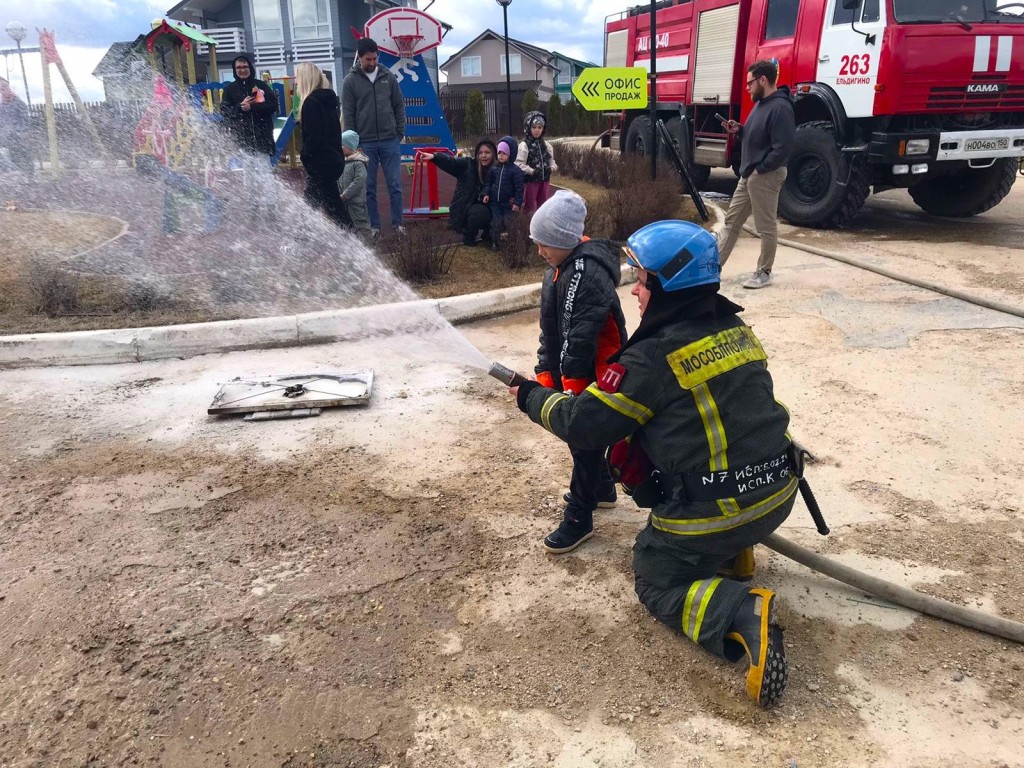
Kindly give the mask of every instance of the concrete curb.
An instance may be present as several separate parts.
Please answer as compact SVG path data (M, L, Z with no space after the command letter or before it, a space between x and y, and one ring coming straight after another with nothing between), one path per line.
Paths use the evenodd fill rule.
M221 321L156 327L16 335L0 337L0 368L13 368L66 365L118 364L260 348L270 348L348 340L363 337L384 319L393 328L396 314L421 318L435 314L454 324L539 307L541 283L533 284L435 300L430 299L351 309L326 311L287 316Z

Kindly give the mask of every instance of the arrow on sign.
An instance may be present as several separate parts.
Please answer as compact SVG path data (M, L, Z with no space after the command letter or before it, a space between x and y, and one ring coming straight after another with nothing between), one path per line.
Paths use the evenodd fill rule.
M593 67L583 71L572 88L573 93L584 108L591 111L614 109L641 109L646 107L648 102L647 72L641 67L611 67L601 68Z

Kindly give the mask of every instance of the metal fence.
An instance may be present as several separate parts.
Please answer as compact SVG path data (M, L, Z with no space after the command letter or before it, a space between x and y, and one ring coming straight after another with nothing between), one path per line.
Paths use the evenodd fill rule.
M452 92L442 88L439 95L442 107L454 138L457 142L479 138L474 136L469 136L465 126L465 115L469 92ZM508 131L509 124L506 92L497 92L484 93L484 106L486 127L485 134L492 136L501 135ZM521 127L524 115L522 109L523 92L512 92L512 117L513 135L518 135L521 131Z

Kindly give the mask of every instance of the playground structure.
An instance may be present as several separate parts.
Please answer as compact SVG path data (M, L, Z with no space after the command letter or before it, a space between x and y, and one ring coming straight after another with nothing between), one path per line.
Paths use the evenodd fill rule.
M441 44L442 28L439 22L423 12L412 8L400 7L385 10L368 19L362 34L353 29L356 38L371 37L380 49L379 62L390 69L399 81L405 105L406 125L402 162L412 164L412 192L403 215L412 218L434 218L448 216L448 208L440 205L438 190L437 167L432 163L422 161L422 152L455 154L455 143L422 54ZM424 205L423 194L428 197Z
M137 125L134 138L133 164L141 173L160 178L164 184L163 232L179 232L182 206L202 205L204 232L210 232L219 227L223 206L212 190L224 180L234 181L248 172L240 158L234 156L225 158L195 157L193 142L198 120L221 121L220 104L225 83L198 82L195 58L195 43L209 45L210 57L209 72L217 71L216 42L199 31L180 22L162 20L155 23L144 40L149 60L154 72L154 89L151 105ZM274 121L275 152L269 160L273 168L287 155L289 167L297 167L296 124L296 107L291 78L267 79L277 97L280 114ZM178 89L186 97L176 99L161 72L161 64L169 55ZM201 169L202 183L189 178L187 172L198 164Z

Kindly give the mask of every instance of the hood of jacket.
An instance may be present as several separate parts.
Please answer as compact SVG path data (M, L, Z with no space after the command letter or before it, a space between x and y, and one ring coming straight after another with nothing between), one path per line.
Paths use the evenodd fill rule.
M540 118L543 130L540 138L544 138L546 134L546 119L545 114L537 110L534 110L527 113L524 118L524 129L525 137L528 139L532 138L531 125L536 118Z
M497 163L497 149L496 142L488 138L483 138L475 144L473 155L474 160L475 160L479 151L480 147L485 146L490 147L493 157L491 165L487 167L491 167Z
M247 55L243 54L237 56L232 59L232 75L235 82L241 82L246 84L255 82L256 78L256 69L252 59ZM238 60L243 60L248 63L249 67L250 75L248 78L239 78L235 72L235 65Z
M759 103L764 103L776 99L781 99L787 101L792 101L792 97L790 89L788 85L779 85L774 93L761 99Z
M563 264L577 258L585 258L598 264L607 271L617 286L621 277L621 246L613 241L604 239L589 239L582 242L574 249Z
M353 161L368 163L369 157L363 153L361 149L357 149L351 154L346 156L346 162Z
M327 88L318 88L310 93L306 98L306 102L313 103L318 103L328 110L340 107L339 99L334 90ZM300 116L301 114L301 106L300 108Z
M515 163L518 153L518 141L513 136L503 136L498 143L504 142L507 143L510 148L508 164ZM496 154L496 148L495 150L495 156Z

